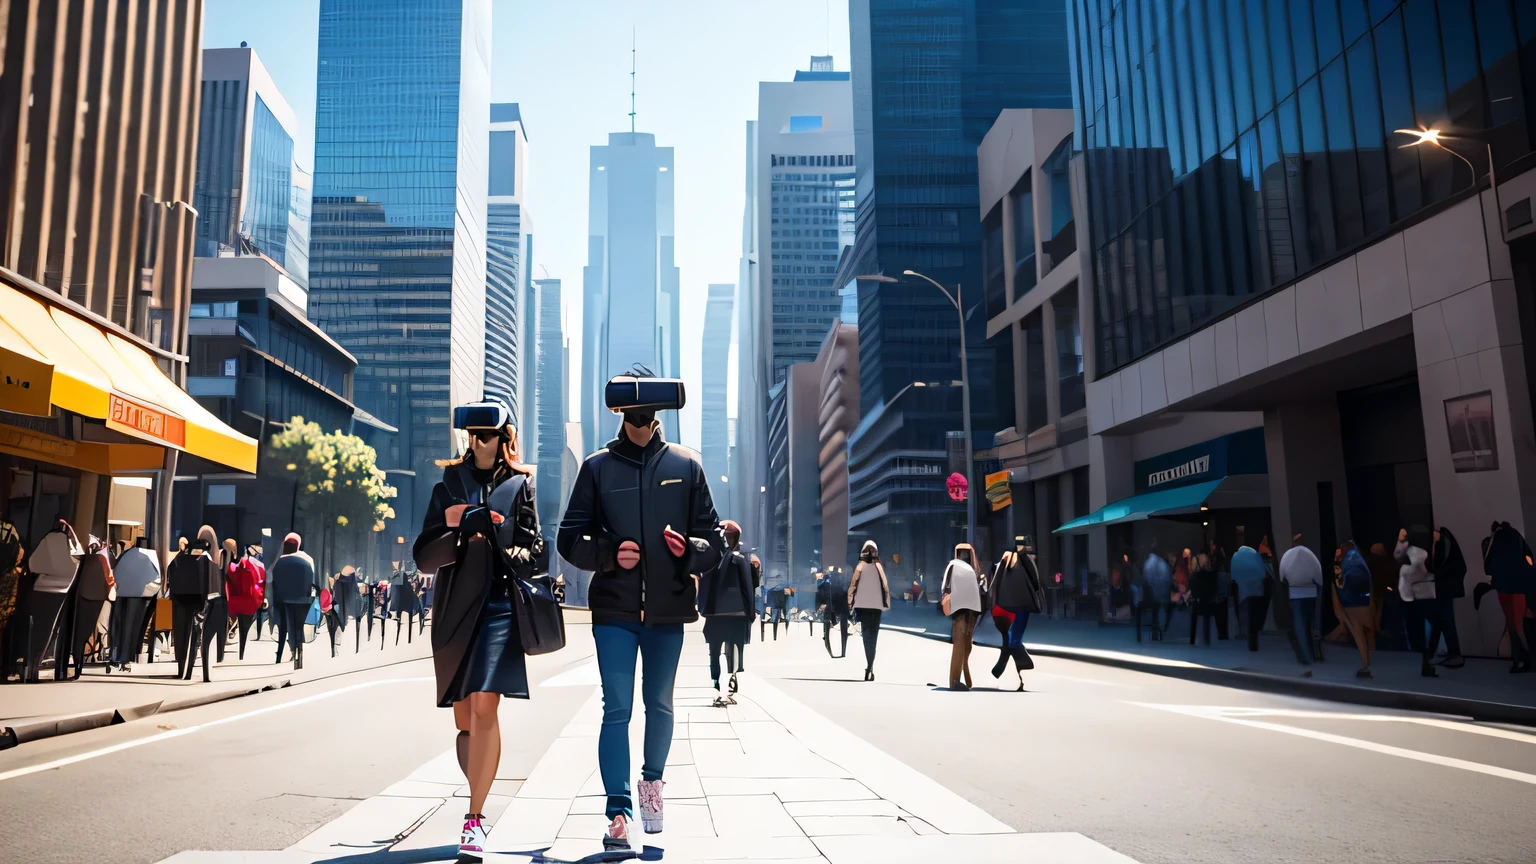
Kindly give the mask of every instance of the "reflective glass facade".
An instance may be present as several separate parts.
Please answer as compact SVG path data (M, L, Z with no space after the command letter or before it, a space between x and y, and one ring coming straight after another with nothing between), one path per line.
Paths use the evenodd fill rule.
M1532 151L1527 119L1536 90L1536 4L1521 0L1189 0L1070 0L1069 14L1078 65L1074 79L1078 146L1085 152L1096 303L1092 333L1100 374L1120 367L1397 229L1428 209L1466 193L1488 170L1488 152L1481 140L1447 141L1456 154L1430 146L1401 148L1412 139L1393 130L1419 127L1481 136L1500 167Z
M244 212L241 218L241 233L250 238L257 248L286 267L290 197L292 192L293 140L280 124L259 94L254 100Z
M518 324L521 251L520 204L493 203L488 206L485 342L485 391L488 396L500 399L511 409L514 424L523 428L520 406L519 328Z
M193 203L198 212L196 227L195 254L200 257L213 257L221 245L233 247L236 241L235 232L239 222L238 207L241 181L240 170L244 139L243 115L246 98L246 82L238 80L202 81L200 109L198 150Z
M773 381L783 381L789 364L813 361L833 323L840 318L842 303L836 291L836 272L840 249L853 243L855 202L853 154L802 155L770 154L770 239L772 258Z
M359 360L354 393L360 407L401 430L391 453L380 455L383 467L414 470L419 481L404 488L396 512L403 525L418 523L437 470L431 462L455 453L449 426L451 405L479 398L483 390L489 123L489 0L322 0L319 21L316 136L309 309L311 317Z

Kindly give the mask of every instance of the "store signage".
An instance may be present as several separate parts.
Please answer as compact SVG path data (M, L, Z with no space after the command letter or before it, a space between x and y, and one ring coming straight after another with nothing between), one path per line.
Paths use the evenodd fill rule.
M946 484L949 497L956 502L965 501L968 493L968 483L964 475L957 472L950 475Z
M156 407L110 392L107 425L117 430L167 443L178 448L185 447L185 420Z
M986 475L984 493L994 512L1011 506L1011 488L1009 484L1009 474L1008 470L1004 470Z
M1175 467L1150 473L1147 477L1147 487L1152 488L1176 480L1182 480L1207 475L1210 470L1210 455L1195 458Z

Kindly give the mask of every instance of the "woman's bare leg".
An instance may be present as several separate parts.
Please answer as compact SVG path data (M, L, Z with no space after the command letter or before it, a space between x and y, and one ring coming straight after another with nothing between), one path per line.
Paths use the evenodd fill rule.
M467 701L469 706L469 759L470 813L482 813L485 802L496 775L501 749L498 714L500 694L483 692L471 693Z
M458 731L456 738L456 754L459 765L468 782L469 771L470 702L466 699L453 703L453 709L455 724Z

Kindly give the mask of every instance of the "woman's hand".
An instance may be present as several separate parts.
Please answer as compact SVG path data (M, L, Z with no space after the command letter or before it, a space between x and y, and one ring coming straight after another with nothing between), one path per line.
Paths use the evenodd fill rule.
M505 523L505 517L500 513L496 511L490 511L490 517L493 524L498 525Z
M686 540L682 535L674 530L668 525L663 532L663 538L669 550L674 557L680 558L684 556L687 547Z
M626 570L636 568L640 560L640 547L632 540L625 540L620 543L616 555L616 559L618 566Z
M457 504L449 507L445 510L445 522L448 527L452 528L456 528L460 525L464 512L468 509L469 505L465 504Z

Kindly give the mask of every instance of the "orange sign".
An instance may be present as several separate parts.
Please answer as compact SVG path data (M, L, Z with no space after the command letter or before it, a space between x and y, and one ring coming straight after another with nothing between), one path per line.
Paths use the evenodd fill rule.
M158 440L179 448L185 447L185 422L182 418L155 407L126 398L116 393L109 393L108 427L133 434Z

